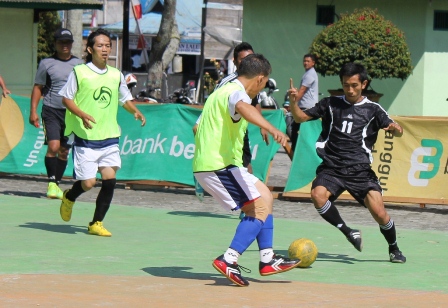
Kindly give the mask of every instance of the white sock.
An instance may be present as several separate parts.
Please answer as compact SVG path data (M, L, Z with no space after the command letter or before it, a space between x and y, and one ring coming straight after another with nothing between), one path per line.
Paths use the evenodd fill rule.
M272 248L266 248L268 249L263 249L259 251L260 253L260 261L264 263L267 263L271 261L274 256L274 253Z
M229 247L225 253L224 252L224 257L225 261L232 264L234 263L238 263L238 259L240 255L238 252L230 248Z

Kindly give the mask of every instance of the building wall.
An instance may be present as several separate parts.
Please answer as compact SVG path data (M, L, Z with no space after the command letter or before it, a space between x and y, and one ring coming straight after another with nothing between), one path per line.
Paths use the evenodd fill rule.
M214 0L212 2L221 4L216 6L211 5L207 10L206 21L206 26L225 26L229 27L242 28L243 11L242 0ZM228 46L219 42L207 34L205 34L204 56L206 60L211 58L233 60L233 46Z
M0 42L1 46L0 51L0 73L4 78L7 86L14 94L21 95L30 95L34 81L35 73L37 69L37 24L33 23L33 9L22 9L2 8L0 11L0 29L3 29ZM5 29L11 29L7 32Z
M337 14L351 12L356 8L368 7L377 8L380 14L404 31L411 52L412 62L414 67L413 74L404 81L397 79L374 80L371 85L376 91L385 94L379 102L393 115L405 115L448 116L448 91L444 92L444 79L448 64L448 31L433 31L433 18L434 10L448 10L448 2L443 0L422 1L418 0L376 0L373 6L371 1L363 0L352 1L340 0L319 1L319 5L334 5ZM282 101L289 86L289 77L294 78L295 85L299 85L304 71L302 64L302 57L308 50L314 37L322 30L323 26L316 25L316 2L280 0L274 2L265 0L244 0L243 40L250 42L256 51L264 54L270 61L273 67L272 77L277 80L277 87L281 90L276 93L276 98ZM340 88L339 78L333 76L319 77L319 91L328 97L327 89Z
M448 116L448 90L446 84L448 73L448 31L433 31L433 10L444 10L448 11L448 5L447 1L441 0L432 0L430 5L427 6L426 15L426 28L424 61L423 78L422 80L424 85L423 99L424 103L422 112L426 115L439 115Z
M97 15L98 21L97 19L98 24L105 24L118 22L123 20L123 1L121 0L106 0L108 1L104 1L105 5L103 10L97 10ZM134 16L132 14L132 8L130 8L130 16Z

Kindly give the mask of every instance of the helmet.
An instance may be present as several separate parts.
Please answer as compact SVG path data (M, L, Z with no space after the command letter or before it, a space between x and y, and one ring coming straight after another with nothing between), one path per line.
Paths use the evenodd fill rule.
M283 106L286 107L290 106L289 96L288 92L286 92L284 100Z
M276 82L273 78L269 78L269 80L267 82L265 87L270 89L273 90L277 90L276 83Z
M137 84L137 77L133 74L130 73L126 75L125 78L126 83L129 89L136 86Z
M275 99L272 97L267 95L265 91L261 91L263 92L260 92L258 98L259 98L259 102L262 108L275 109L277 109L277 105Z

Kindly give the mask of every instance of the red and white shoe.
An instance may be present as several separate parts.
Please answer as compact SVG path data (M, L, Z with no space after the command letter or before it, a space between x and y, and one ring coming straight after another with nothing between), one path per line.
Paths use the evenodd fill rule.
M235 284L239 286L248 286L249 282L241 276L241 273L240 268L244 270L246 272L250 273L250 270L241 266L236 263L231 264L231 263L226 262L224 258L224 255L222 255L218 257L213 261L213 267Z
M259 269L260 275L265 276L279 273L288 271L296 267L300 264L301 260L297 259L292 259L286 258L280 255L274 255L274 256L270 262L266 263L260 261L259 265Z

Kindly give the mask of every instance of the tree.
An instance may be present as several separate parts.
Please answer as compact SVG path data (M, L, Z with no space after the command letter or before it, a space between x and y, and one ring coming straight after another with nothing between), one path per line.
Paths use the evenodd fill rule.
M346 62L354 62L359 63L365 66L371 79L395 78L406 79L412 72L410 52L403 31L399 30L392 22L387 20L375 10L370 8L356 9L352 14L342 14L340 19L327 27L318 34L313 41L309 49L310 53L316 54L317 60L315 70L323 76L338 75L339 70Z
M46 58L54 54L55 51L54 46L54 40L53 35L56 30L61 27L61 22L57 11L44 11L39 13L38 32L38 44L37 51L38 63L44 58Z
M160 27L157 36L153 38L149 61L147 86L150 88L161 88L162 86L163 73L167 68L169 64L173 59L179 46L180 40L180 36L178 32L177 24L175 19L176 7L176 0L164 0L164 7Z

